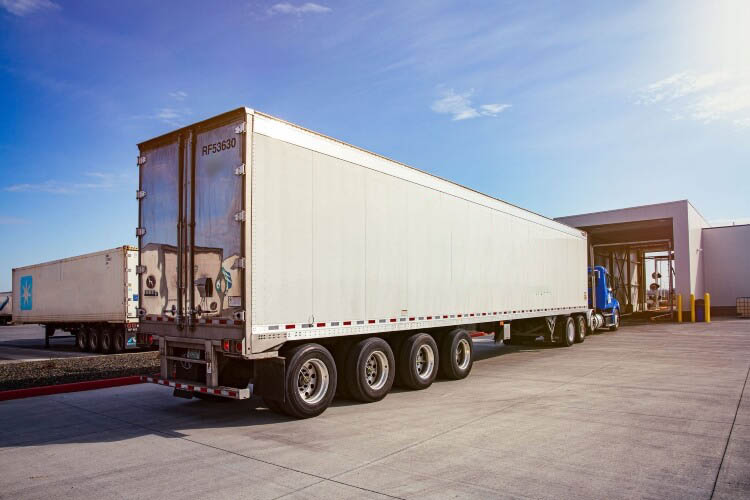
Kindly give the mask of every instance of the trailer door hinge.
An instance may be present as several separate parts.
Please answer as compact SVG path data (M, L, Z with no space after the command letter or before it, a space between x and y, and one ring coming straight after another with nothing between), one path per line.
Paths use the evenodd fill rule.
M235 127L234 132L236 134L240 134L245 133L245 124L244 122Z
M135 273L139 275L141 274L145 274L147 269L147 267L143 265L137 265L136 268Z
M147 159L147 157L145 156L138 156L137 159L137 165L140 166L144 165L146 163Z
M136 199L139 200L140 200L146 197L146 192L142 190L137 190L136 193Z
M235 268L243 269L246 268L246 259L243 257L239 257L235 262Z
M245 221L246 219L245 211L243 210L234 215L234 220L238 222Z
M245 174L245 164L243 163L235 168L234 173L239 176Z

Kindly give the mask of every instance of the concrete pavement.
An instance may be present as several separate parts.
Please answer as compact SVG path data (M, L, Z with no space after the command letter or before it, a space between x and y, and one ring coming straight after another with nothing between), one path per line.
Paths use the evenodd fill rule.
M221 403L173 398L166 387L143 385L28 399L0 403L0 498L46 498L61 494L77 498L417 498L750 498L750 389L746 386L750 365L750 321L730 320L705 324L664 324L636 326L598 335L570 348L497 346L485 340L477 343L478 360L470 377L462 381L440 381L424 392L394 390L384 401L370 405L340 401L318 418L299 422L273 414L257 400Z

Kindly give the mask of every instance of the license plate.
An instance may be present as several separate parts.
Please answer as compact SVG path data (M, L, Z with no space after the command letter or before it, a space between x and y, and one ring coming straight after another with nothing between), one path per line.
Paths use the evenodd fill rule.
M198 350L188 350L186 354L186 359L200 360L201 354L202 353Z

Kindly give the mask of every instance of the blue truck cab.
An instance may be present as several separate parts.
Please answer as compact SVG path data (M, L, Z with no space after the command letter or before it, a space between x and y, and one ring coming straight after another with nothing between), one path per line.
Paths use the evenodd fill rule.
M615 298L612 283L612 279L606 268L602 266L595 266L589 269L589 306L593 311L592 329L595 330L599 328L607 327L612 331L618 330L620 323L620 306L619 301ZM593 293L591 288L593 283L595 289Z

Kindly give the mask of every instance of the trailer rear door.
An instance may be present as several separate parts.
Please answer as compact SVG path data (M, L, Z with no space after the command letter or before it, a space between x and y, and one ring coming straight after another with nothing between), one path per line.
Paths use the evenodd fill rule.
M179 297L178 278L178 253L179 249L178 234L181 228L180 221L181 182L180 161L180 141L176 140L141 152L139 159L140 169L140 221L138 232L140 239L140 306L147 320L159 320L168 318L174 321L183 314L182 302Z
M194 188L192 194L192 244L189 252L192 288L192 296L187 298L191 302L194 319L215 322L219 320L233 320L238 318L237 313L243 309L243 232L245 216L243 203L244 157L244 119L209 128L197 130L193 170Z
M202 338L205 325L230 326L244 319L244 222L246 218L244 203L245 114L236 114L200 123L161 139L141 145L140 226L140 305L145 322L173 323L177 328L173 335Z

